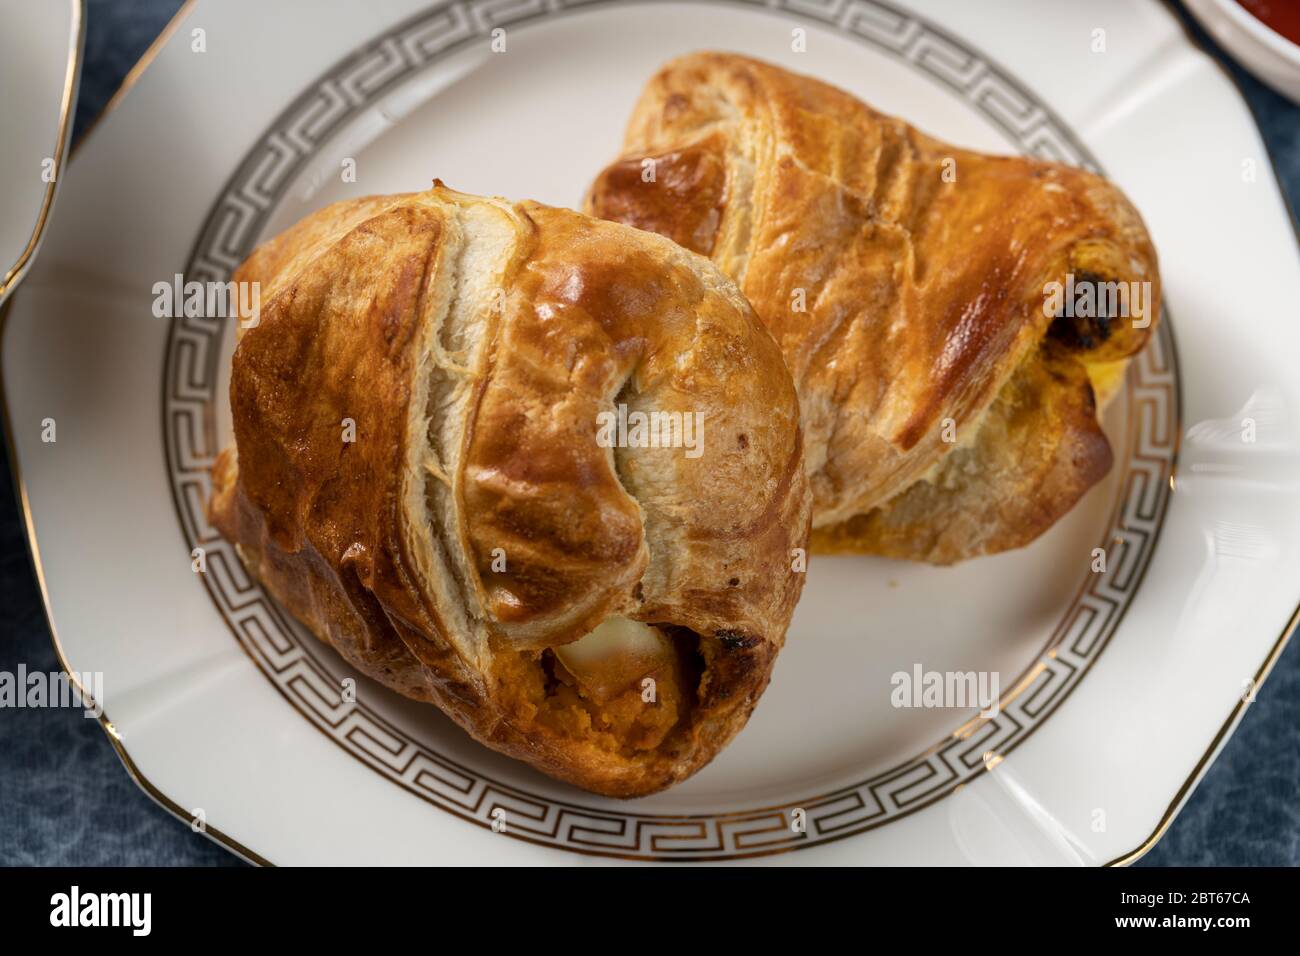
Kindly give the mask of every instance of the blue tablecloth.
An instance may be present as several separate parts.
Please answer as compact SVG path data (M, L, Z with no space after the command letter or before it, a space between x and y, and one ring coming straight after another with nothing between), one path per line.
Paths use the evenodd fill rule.
M67 709L0 710L0 862L13 864L113 865L238 864L233 857L152 803L129 779L97 723ZM1146 865L1300 865L1300 649L1295 642L1285 653L1240 728L1164 838L1142 862ZM101 110L128 71L179 6L179 0L90 0L85 60L75 126L78 135ZM29 563L8 469L0 471L0 670L14 672L21 662L30 670L58 669ZM1300 195L1300 110L1237 69L1187 17L1189 28L1236 76L1261 128L1272 157L1291 196Z

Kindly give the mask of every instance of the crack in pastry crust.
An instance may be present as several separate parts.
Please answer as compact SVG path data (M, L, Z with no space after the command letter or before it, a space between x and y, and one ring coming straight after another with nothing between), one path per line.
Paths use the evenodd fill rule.
M659 237L540 205L466 196L438 185L430 192L347 201L325 208L258 248L234 276L267 288L260 324L242 334L234 358L231 393L235 440L214 467L210 516L258 579L297 617L363 672L411 697L435 703L476 738L551 775L612 796L633 796L664 788L700 769L741 728L766 684L803 582L789 554L807 543L810 509L795 393L778 349L734 286L707 261ZM604 686L576 679L552 654L614 616L652 625L662 657L648 656L644 671L607 667L606 674L655 677L659 694L647 702L641 686ZM677 449L600 447L596 420L631 382L637 403L652 410L703 413L709 439L696 459ZM344 419L355 422L356 441L340 440Z
M1112 455L1099 426L1090 376L1114 389L1122 363L1143 347L1159 313L1159 278L1155 251L1137 212L1117 188L1087 171L1032 159L983 155L944 144L826 84L738 55L699 52L668 63L646 86L628 124L623 157L597 176L585 203L591 214L662 233L713 259L739 285L782 348L799 392L818 548L877 553L945 563L1022 545L1049 527L1107 472ZM1094 282L1151 283L1148 323L1071 321L1044 313L1045 289L1072 274ZM1041 445L1021 469L1015 459L1024 446L998 442L1024 426L1042 435ZM963 506L964 538L946 530L956 500ZM1047 447L1063 455L1046 481L1040 464ZM1010 507L1012 495L1034 494L1033 507ZM975 462L999 479L976 481ZM946 441L946 421L954 423L960 440Z

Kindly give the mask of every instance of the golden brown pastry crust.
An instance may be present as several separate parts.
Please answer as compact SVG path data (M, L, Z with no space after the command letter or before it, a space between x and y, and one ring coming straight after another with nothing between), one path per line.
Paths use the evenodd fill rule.
M256 576L290 611L364 673L409 696L435 703L481 742L587 789L622 797L650 793L685 778L709 761L742 726L767 682L802 584L790 552L805 545L810 513L794 389L778 349L737 291L711 264L659 237L558 209L466 196L438 186L429 192L342 202L317 212L254 251L234 277L262 285L261 322L242 336L234 356L231 389L235 442L215 464L211 518ZM658 673L660 702L625 699L600 707L583 700L549 648L576 640L610 614L662 626L681 653ZM596 415L618 400L640 410L703 412L703 453L693 459L679 449L598 446ZM355 423L355 442L344 441L345 419Z
M807 460L814 493L814 548L832 551L862 551L943 563L1026 544L1064 514L1109 468L1111 458L1086 370L1113 388L1116 366L1142 348L1160 311L1157 256L1138 214L1115 186L1084 170L1026 158L986 156L944 144L824 83L730 53L696 53L668 63L648 84L634 110L625 136L624 156L597 177L585 202L591 214L660 233L713 259L740 287L782 347L799 391ZM1150 325L1141 329L1126 319L1074 320L1044 315L1045 288L1071 272L1078 281L1150 282Z

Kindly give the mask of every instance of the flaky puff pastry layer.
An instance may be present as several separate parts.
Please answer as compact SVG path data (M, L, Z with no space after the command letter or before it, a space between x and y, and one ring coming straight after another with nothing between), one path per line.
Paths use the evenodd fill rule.
M803 582L790 553L806 544L810 511L794 388L777 347L734 286L709 261L657 236L556 208L462 195L438 185L431 192L345 201L320 210L255 250L234 278L262 285L261 322L243 334L234 355L230 393L235 441L215 465L211 518L255 575L297 617L367 675L411 697L434 703L478 740L556 777L604 794L631 796L662 789L700 769L740 730L766 684ZM613 615L654 625L665 652L652 671L658 694L637 683L621 695L591 697L552 653ZM680 448L604 447L598 440L598 416L621 403L641 412L701 413L703 441L697 457Z
M1047 529L1108 471L1113 454L1098 421L1096 389L1111 395L1122 379L1123 363L1146 343L1159 312L1160 292L1156 253L1138 214L1118 189L1090 172L1034 159L987 156L944 144L824 83L739 55L700 53L673 60L651 79L631 115L622 158L598 175L585 206L594 215L660 233L710 258L737 283L780 344L798 388L814 505L814 548L834 552L865 552L942 564L1022 546ZM1044 313L1049 283L1082 282L1149 283L1150 307L1145 316L1070 319Z

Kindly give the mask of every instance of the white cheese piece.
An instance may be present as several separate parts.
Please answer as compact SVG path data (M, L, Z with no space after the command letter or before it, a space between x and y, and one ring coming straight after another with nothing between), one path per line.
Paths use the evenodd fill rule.
M672 662L675 652L671 640L657 628L619 616L613 616L605 620L593 630L577 641L554 648L554 653L590 696L602 703L627 690L653 671Z

